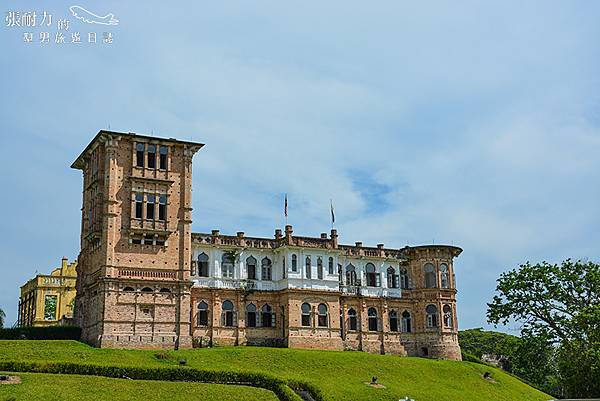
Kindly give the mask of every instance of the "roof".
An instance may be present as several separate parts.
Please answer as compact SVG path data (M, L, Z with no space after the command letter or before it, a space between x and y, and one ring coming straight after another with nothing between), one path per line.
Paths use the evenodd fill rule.
M111 135L126 136L132 138L141 138L150 140L161 141L165 141L178 144L195 146L199 149L206 145L202 143L189 141L184 141L173 138L167 138L144 135L139 134L132 132L122 132L106 130L100 130L88 144L85 148L72 164L71 168L77 169L81 169L81 162L86 154L95 143L104 135Z

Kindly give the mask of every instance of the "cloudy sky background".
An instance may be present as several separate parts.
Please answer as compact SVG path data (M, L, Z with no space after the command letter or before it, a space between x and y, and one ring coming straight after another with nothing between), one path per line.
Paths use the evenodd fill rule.
M194 160L194 231L218 228L226 234L242 230L249 235L272 236L274 228L283 226L283 192L289 193L289 220L297 234L316 235L329 229L329 199L333 197L342 241L398 247L436 242L460 245L465 251L456 261L460 328L485 326L485 303L491 299L498 274L525 261L559 261L567 257L600 260L600 109L599 3L571 1L507 2L430 2L418 6L408 2L227 2L132 2L102 1L76 3L4 1L2 11L46 11L71 21L70 33L113 32L114 44L23 44L23 32L34 31L34 41L42 30L4 27L0 31L1 96L0 101L1 141L0 176L2 221L0 305L6 312L9 326L17 319L18 287L37 272L48 273L62 258L78 256L82 175L68 166L98 130L107 128L203 142L206 146ZM78 4L102 15L112 11L120 21L118 28L84 24L69 15L68 6Z

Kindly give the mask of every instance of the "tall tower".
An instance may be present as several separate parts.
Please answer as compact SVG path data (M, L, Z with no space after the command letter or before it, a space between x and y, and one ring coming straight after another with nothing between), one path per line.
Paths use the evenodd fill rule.
M417 333L414 342L409 345L413 348L408 354L443 359L461 360L461 353L458 338L458 332L456 302L456 286L453 260L461 254L462 249L458 247L445 245L426 245L422 246L407 247L402 250L403 254L409 259L409 275L411 279L411 289L402 292L413 299L416 311L414 325Z
M81 247L77 269L77 292L75 308L75 321L82 329L82 340L100 347L174 348L191 346L190 319L190 282L192 204L192 157L204 144L103 130L97 134L71 166L83 171L83 195L81 229Z

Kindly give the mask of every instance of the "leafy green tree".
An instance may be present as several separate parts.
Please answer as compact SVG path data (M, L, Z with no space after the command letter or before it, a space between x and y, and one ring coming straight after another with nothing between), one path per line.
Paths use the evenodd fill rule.
M0 328L3 328L5 319L6 316L4 311L0 308Z
M540 343L552 346L555 352L554 358L558 372L558 381L565 395L569 397L600 397L600 307L600 265L588 262L566 260L559 265L545 262L532 265L528 262L513 270L503 273L497 281L496 295L488 306L487 317L489 322L495 324L505 324L512 320L522 324L522 337L531 344Z
M545 340L537 337L531 338L522 338L504 333L492 331L485 331L481 328L464 330L459 332L459 341L462 351L480 358L485 354L501 357L499 361L502 369L511 372L532 385L545 392L557 396L561 396L560 386L557 385L557 369L555 361L555 348Z

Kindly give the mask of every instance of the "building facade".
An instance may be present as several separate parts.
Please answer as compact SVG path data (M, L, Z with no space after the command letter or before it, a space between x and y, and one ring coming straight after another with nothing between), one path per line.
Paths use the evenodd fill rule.
M48 275L38 275L20 287L20 293L17 326L22 327L32 326L39 327L72 323L74 304L76 292L76 271L77 261L69 263L67 258L62 257L61 266L55 269Z
M217 345L261 345L326 349L352 349L378 353L460 359L457 331L454 260L462 251L459 247L438 245L397 248L339 244L337 230L314 237L295 236L291 226L276 230L272 238L247 237L242 231L231 237L214 230L209 234L191 232L191 192L192 156L203 144L101 130L71 167L83 170L84 180L81 246L77 276L76 322L82 327L84 340L96 346L134 348L183 347Z

